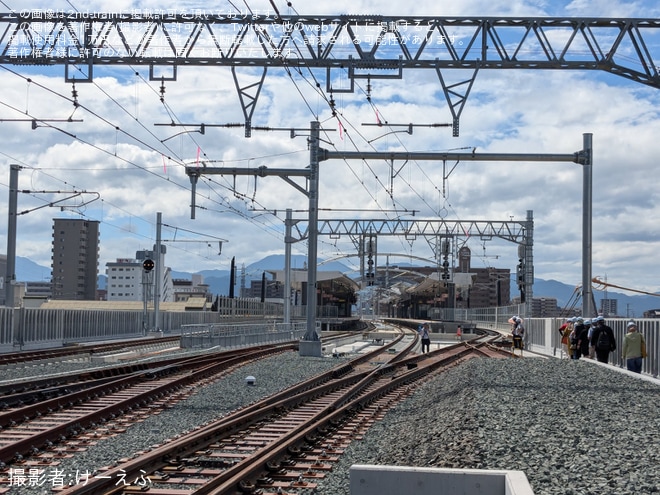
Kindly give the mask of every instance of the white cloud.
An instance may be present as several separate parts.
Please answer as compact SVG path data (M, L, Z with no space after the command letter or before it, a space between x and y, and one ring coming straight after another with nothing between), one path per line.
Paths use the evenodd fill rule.
M145 68L124 69L99 67L93 84L76 84L80 106L76 111L70 101L72 85L64 82L61 69L49 69L42 76L29 69L33 83L3 70L0 74L3 91L0 119L20 118L65 119L71 115L84 122L52 122L65 133L42 126L32 131L30 122L2 122L4 184L8 183L8 163L21 163L20 188L51 193L20 195L19 210L35 209L61 197L55 191L99 192L100 200L75 208L40 208L19 217L18 254L50 266L52 217L83 215L101 221L101 272L106 261L133 256L136 250L151 248L155 240L156 212L163 212L164 238L199 242L168 242L168 262L175 270L227 269L233 256L246 265L268 254L283 252L284 209L294 209L294 218L305 219L309 199L279 177L205 176L198 181L195 220L190 220L190 182L182 165L195 163L199 145L201 167L304 168L310 163L305 131L297 131L293 140L287 131L256 131L246 140L243 127L223 128L212 124L242 123L244 118L230 69L180 67L176 82L165 82L164 105L160 100L160 81L149 82ZM342 138L325 100L324 73L291 72L269 69L251 124L268 128L305 128L317 116L328 131L321 146L332 149L435 151L452 150L504 153L574 153L582 148L583 133L593 133L593 274L607 274L610 282L645 290L659 290L656 254L660 245L656 219L660 216L660 200L654 171L660 151L658 138L660 92L620 78L599 72L480 70L461 117L461 136L453 139L448 128L415 127L411 136L402 128L363 126L380 118L392 124L428 124L450 122L451 116L435 71L408 71L402 80L371 79L371 105L366 98L367 80L360 80L355 94L332 94L344 126ZM524 220L527 210L533 210L535 226L534 251L536 277L580 283L582 220L582 167L574 163L428 162L349 161L331 160L320 163L320 217L325 218L394 218L396 209L416 210L416 218ZM442 5L438 2L417 2L405 13L395 1L383 5L372 1L325 3L310 13L303 4L293 6L303 14L378 13L388 15L586 15L593 2L485 2L473 0ZM517 254L514 244L469 238L474 263L516 268ZM427 241L382 238L378 246L387 252L431 257ZM355 252L352 240L345 235L340 239L320 239L319 256ZM140 2L140 8L194 8L192 3ZM626 3L626 15L648 15L649 2ZM606 2L598 9L598 16L620 15L620 8ZM216 237L228 239L220 256L206 242ZM0 216L6 217L7 187L0 188ZM86 2L85 10L106 10L103 2ZM191 125L187 127L154 126L173 120ZM137 3L126 1L113 4L115 9L129 9ZM272 8L266 1L250 3L254 10ZM306 253L305 241L294 244L294 253ZM0 243L6 243L5 230L0 228ZM51 7L70 9L67 1ZM258 70L245 77L246 82L260 74ZM207 124L204 134L199 133L199 123ZM450 71L447 78L464 76ZM20 74L22 67L9 67Z

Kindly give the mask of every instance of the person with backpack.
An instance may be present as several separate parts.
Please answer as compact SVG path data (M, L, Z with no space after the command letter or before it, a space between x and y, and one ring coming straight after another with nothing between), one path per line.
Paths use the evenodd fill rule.
M578 317L573 325L573 329L570 335L570 340L572 355L572 359L579 359L582 355L581 348L582 338L583 336L586 341L587 337L588 331L584 324L584 320L582 317Z
M591 319L585 319L583 322L584 329L578 334L578 344L580 351L581 355L586 358L590 358L590 332L592 323Z
M592 346L595 348L596 360L602 363L608 363L610 352L616 351L616 343L614 333L611 327L605 324L604 316L599 316L594 319L594 328L591 340Z

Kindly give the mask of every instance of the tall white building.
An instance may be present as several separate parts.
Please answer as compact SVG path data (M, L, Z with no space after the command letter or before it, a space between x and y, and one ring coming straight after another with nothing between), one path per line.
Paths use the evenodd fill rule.
M161 281L160 302L169 302L174 300L174 294L170 267L164 267L165 246L162 246L160 259L156 259L153 255L155 251L137 251L135 258L120 258L113 262L106 263L107 288L107 301L146 301L153 301L155 286L154 282L157 270L146 272L143 267L144 259L152 259L162 267L160 271Z

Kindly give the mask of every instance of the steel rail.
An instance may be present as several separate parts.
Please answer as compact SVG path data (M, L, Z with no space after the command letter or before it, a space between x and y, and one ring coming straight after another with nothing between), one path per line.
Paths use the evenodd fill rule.
M150 339L124 340L120 342L116 342L104 344L84 345L79 345L31 351L24 351L14 352L10 354L0 354L0 365L4 365L41 360L54 359L83 354L95 354L122 349L127 349L148 345L157 345L163 343L174 342L178 342L181 337L175 336L170 337L166 337Z
M295 445L318 428L331 428L331 421L338 421L339 413L361 408L368 402L374 400L386 391L407 381L415 381L439 366L448 364L465 355L471 354L472 350L459 343L445 349L443 354L453 354L449 357L440 358L441 353L435 351L427 356L428 363L422 366L410 366L406 360L390 361L377 365L376 369L360 371L363 365L351 366L352 371L341 373L342 377L331 380L332 372L323 374L324 378L311 380L305 385L296 387L294 395L289 395L286 391L276 397L262 401L209 425L203 427L189 435L170 442L138 458L103 471L103 479L90 480L85 486L78 486L62 491L62 495L102 494L120 493L121 489L111 485L117 474L124 473L128 479L143 473L151 473L172 468L175 472L189 461L193 462L200 453L210 445L239 432L251 430L254 423L267 422L274 417L291 410L298 404L308 404L311 396L317 397L323 394L336 394L340 388L353 398L347 402L342 396L334 399L314 415L314 421L308 420L299 432L289 432L286 436L289 442L266 446L255 458L256 465L247 468L242 465L231 466L198 489L195 493L221 493L225 490L235 489L238 481L248 478L264 468L264 463L285 455L288 448ZM383 384L379 390L369 390L379 379ZM388 355L389 351L379 346L380 353ZM413 349L416 342L413 338L413 343L408 345L408 349ZM311 382L318 382L318 387L310 388ZM374 361L373 353L368 359Z
M374 366L385 365L398 357L389 353L389 349L401 342L404 337L402 332L392 342L373 351L360 355L346 363L295 385L289 388L232 413L185 436L171 441L136 458L103 471L103 477L95 477L82 486L76 486L63 490L59 495L86 494L95 495L121 492L121 487L113 486L117 475L124 475L130 480L146 472L152 473L174 464L179 460L188 458L220 438L229 436L249 426L252 422L267 421L271 417L307 401L312 390L317 394L321 391L330 392L340 387L350 386L372 372ZM407 353L414 349L417 340L413 339L400 353ZM373 364L375 357L380 354L386 358L380 363Z
M138 373L157 374L160 368L183 364L190 364L209 359L209 353L205 355L162 358L154 361L125 363L117 366L106 367L87 372L78 371L41 378L31 378L27 380L15 380L0 384L0 410L21 405L41 402L70 393L74 391L88 389L118 378ZM215 352L210 355L222 359L246 354L245 348ZM255 350L259 348L268 348L272 346L255 346L250 349Z
M210 355L204 360L192 360L162 368L156 373L150 372L130 375L102 385L25 407L0 415L0 422L5 430L5 435L12 430L8 427L14 427L28 422L33 418L44 419L48 414L92 400L118 390L126 391L141 384L152 382L153 376L157 377L153 382L157 385L133 396L117 400L109 404L60 423L48 429L33 432L30 436L17 436L17 440L0 448L0 462L9 463L25 456L37 454L39 449L54 444L79 432L106 421L107 419L145 405L152 401L176 390L243 363L248 359L254 359L293 349L293 345L248 350L242 355L221 359Z
M194 495L227 495L235 493L239 484L244 481L261 477L266 470L266 464L275 460L285 458L294 446L304 444L307 437L334 423L341 423L383 396L419 380L437 369L454 363L472 353L472 349L465 348L461 349L451 349L448 356L441 359L432 359L425 365L410 369L401 363L387 371L377 370L368 375L350 391L352 398L347 401L342 399L319 412L300 429L287 435L286 440L261 450L253 456L246 467L239 464L197 489ZM392 373L399 368L406 368L404 372L397 375Z

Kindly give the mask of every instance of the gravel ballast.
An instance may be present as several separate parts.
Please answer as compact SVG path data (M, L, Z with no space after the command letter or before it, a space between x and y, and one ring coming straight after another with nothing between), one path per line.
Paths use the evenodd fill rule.
M411 397L391 411L366 434L363 440L353 442L328 476L312 494L349 495L349 467L354 464L370 464L480 469L507 469L524 471L536 495L584 495L642 495L660 493L660 386L590 362L552 359L526 358L522 359L475 359L453 368L422 384ZM130 427L125 434L103 440L71 460L65 459L58 469L72 478L78 472L92 472L207 422L338 364L337 359L302 357L295 353L286 353L247 366L216 383L198 390L194 395L151 418ZM45 483L39 487L14 487L9 493L32 494L51 493L51 485ZM246 376L255 376L255 386L246 386ZM6 478L0 488L8 486Z
M527 475L535 495L643 495L660 493L660 386L589 362L552 359L526 358L522 359L473 359L465 364L447 371L421 386L412 397L399 405L369 431L363 440L351 444L329 478L321 486L318 493L343 495L349 493L349 469L352 464L370 464L452 468L521 470Z

